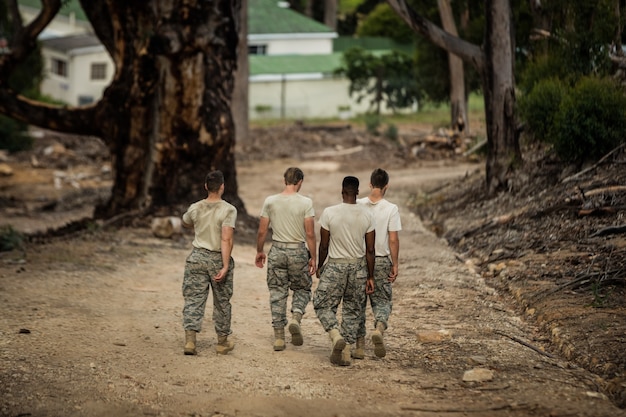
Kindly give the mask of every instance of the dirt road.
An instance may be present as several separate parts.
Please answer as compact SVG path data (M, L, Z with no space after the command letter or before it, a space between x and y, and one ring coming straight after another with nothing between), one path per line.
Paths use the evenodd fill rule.
M236 349L225 357L214 353L215 337L210 320L210 304L203 332L199 334L198 356L183 356L182 304L181 285L185 256L189 253L191 238L188 234L177 240L156 239L146 229L130 229L29 246L25 255L19 252L3 253L0 259L0 416L9 416L337 416L626 416L597 390L594 375L542 351L542 337L513 311L510 302L465 268L443 241L425 230L418 219L403 208L402 218L400 275L394 286L394 307L387 334L388 354L384 359L375 358L369 340L365 358L346 368L329 364L329 342L310 305L303 320L305 345L274 353L265 270L254 267L255 247L235 243L235 294L233 298L233 338ZM306 174L302 193L313 197L318 218L324 207L340 201L340 183L344 175L356 175L362 180L361 195L366 195L369 170L344 173L336 163L328 162L297 162ZM284 168L295 162L282 160L238 164L240 192L250 214L257 214L266 195L280 191ZM392 182L388 197L402 207L408 196L424 184L462 175L476 165L435 165L390 171Z

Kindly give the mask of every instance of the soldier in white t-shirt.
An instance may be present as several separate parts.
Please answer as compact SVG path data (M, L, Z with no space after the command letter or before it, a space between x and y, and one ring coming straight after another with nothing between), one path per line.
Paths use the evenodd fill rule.
M349 176L344 178L342 185L342 203L325 209L320 219L320 236L318 270L319 282L314 295L313 304L317 315L324 329L329 335L332 345L330 359L331 363L344 366L351 365L351 345L355 343L361 321L362 305L365 300L366 294L374 291L375 229L373 215L364 206L355 204L358 193L359 181L356 177ZM340 326L336 314L338 305L342 303L342 321ZM328 256L328 262L324 263Z
M285 326L288 324L292 344L298 346L304 344L300 323L311 297L312 277L316 269L316 239L314 227L314 212L312 200L299 193L304 177L302 170L296 167L289 167L284 174L285 187L281 193L267 197L262 208L257 236L257 253L255 259L256 266L262 268L267 258L267 283L270 295L270 305L275 338L273 348L277 352L285 349ZM272 229L272 246L266 258L263 249L270 224ZM290 289L292 291L291 320L287 322L286 308Z
M364 353L366 329L365 323L367 301L369 297L374 316L374 329L371 334L375 356L384 357L386 353L383 337L392 308L392 286L398 275L399 240L398 233L401 229L401 222L398 207L384 198L386 192L388 188L389 176L383 169L377 168L371 173L370 184L371 191L369 196L357 200L358 204L366 207L373 213L376 226L376 238L375 245L376 259L374 275L375 279L375 291L364 299L362 321L358 332L356 345L351 357L358 359L364 359Z

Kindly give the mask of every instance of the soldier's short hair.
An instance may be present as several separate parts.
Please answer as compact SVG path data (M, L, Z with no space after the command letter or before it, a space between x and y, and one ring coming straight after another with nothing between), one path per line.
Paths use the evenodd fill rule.
M208 192L218 192L222 184L224 184L224 176L222 172L218 170L216 170L208 173L205 179L205 185Z
M370 184L375 188L379 188L381 189L388 185L389 181L389 176L387 172L380 168L376 168L371 174L370 180Z
M342 190L354 194L358 194L359 184L359 179L353 176L345 176L342 182Z
M303 180L304 176L303 172L300 168L294 167L288 167L284 174L285 185L296 185L299 181Z

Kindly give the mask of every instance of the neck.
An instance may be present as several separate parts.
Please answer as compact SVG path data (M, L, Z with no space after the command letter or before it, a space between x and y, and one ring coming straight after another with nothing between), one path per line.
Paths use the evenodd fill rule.
M209 193L206 199L206 201L210 202L214 202L222 200L221 199L221 195L218 193Z
M383 199L384 197L384 193L382 189L377 188L373 188L369 196L370 201L375 202L377 202Z
M293 184L287 184L281 194L287 195L294 194L298 192L297 185Z

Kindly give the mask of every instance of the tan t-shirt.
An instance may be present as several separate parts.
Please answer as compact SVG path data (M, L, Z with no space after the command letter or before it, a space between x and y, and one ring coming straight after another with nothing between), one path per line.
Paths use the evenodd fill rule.
M272 240L287 243L306 242L306 233L304 227L304 219L310 217L314 217L314 210L311 198L309 198L296 193L287 195L278 194L267 197L264 202L261 212L261 217L269 218L272 231Z
M366 247L364 235L376 229L372 213L363 205L342 203L337 205L326 208L320 218L320 225L330 233L330 238L328 254L329 258L360 258L365 256Z
M195 237L192 243L193 247L208 249L206 250L221 252L221 237L222 227L230 227L235 228L237 215L237 211L235 207L226 201L209 202L205 200L201 200L193 203L183 215L182 219L184 223L194 225Z

